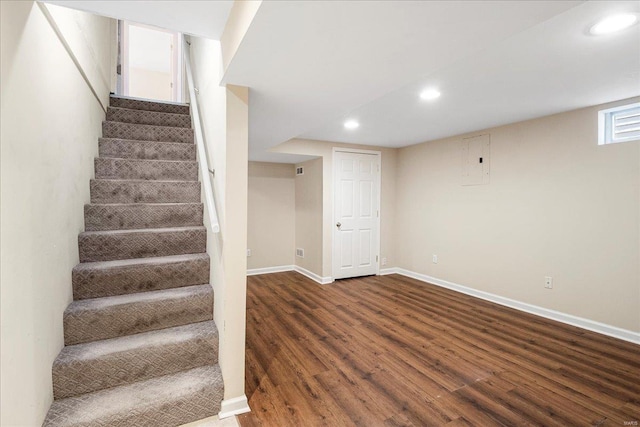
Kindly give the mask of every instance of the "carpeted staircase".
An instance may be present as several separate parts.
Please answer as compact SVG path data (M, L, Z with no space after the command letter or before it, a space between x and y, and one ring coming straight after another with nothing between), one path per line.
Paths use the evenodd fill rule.
M65 346L53 363L53 382L54 400L43 426L176 426L218 414L223 394L223 384L218 359L218 333L213 318L213 291L209 283L209 258L206 252L206 230L204 226L194 139L188 105L156 102L112 96L99 143L99 157L95 159L95 179L90 181L91 203L85 206L85 230L78 238L80 262L72 271L73 301L63 313Z

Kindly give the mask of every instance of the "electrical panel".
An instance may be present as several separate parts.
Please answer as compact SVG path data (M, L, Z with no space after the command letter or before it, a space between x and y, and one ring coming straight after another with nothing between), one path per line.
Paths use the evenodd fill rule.
M462 185L476 185L489 184L490 180L490 135L486 134L462 139L461 146L462 178Z

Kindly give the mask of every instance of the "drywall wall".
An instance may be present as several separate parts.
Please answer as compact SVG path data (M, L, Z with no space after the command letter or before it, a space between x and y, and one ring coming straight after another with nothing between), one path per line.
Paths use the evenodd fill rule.
M614 103L569 112L473 133L465 136L489 134L491 138L490 184L486 185L461 186L461 136L411 146L399 150L397 168L396 242L397 266L415 272L504 297L633 331L640 331L640 237L640 143L634 142L602 146L597 145L597 111L618 104ZM544 276L553 277L553 289L544 289ZM432 262L432 254L438 254L438 264Z
M387 263L385 266L381 265L381 269L396 266L395 249L396 239L395 235L396 174L396 161L397 149L321 141L298 139L292 139L273 148L272 151L276 152L317 156L322 158L322 186L323 190L322 211L322 240L320 249L322 253L322 267L318 270L309 270L321 277L328 278L332 277L332 244L333 222L333 147L372 150L381 152L381 201L380 224L381 250L380 259L386 259Z
M93 159L96 155L104 111L39 6L31 1L1 1L0 8L1 178L1 246L0 263L1 345L1 395L0 424L4 426L32 426L41 424L52 400L52 362L63 346L62 313L72 299L71 270L78 261L77 235L84 229L83 205L89 201L89 181L93 174ZM95 85L98 96L106 104L111 83L113 35L112 20L54 6L46 6L89 80Z
M105 110L109 100L109 93L115 89L115 66L117 59L117 21L83 12L71 10L67 8L49 4L39 3L41 13L50 15L51 20L50 25L62 37L61 44L66 45L67 49L71 51L70 57L76 61L79 68L99 99Z
M259 162L249 162L248 169L248 235L247 248L251 250L251 255L247 259L248 270L279 266L290 266L294 264L294 250L296 226L295 203L296 185L294 165Z
M129 96L136 97L172 101L173 96L172 77L170 72L161 72L157 71L131 67L129 70Z
M225 386L223 410L226 402L237 398L246 402L244 395L244 378L246 279L247 260L246 255L247 232L248 166L248 89L240 87L220 87L218 83L222 74L222 59L219 41L191 37L191 54L195 85L199 88L198 103L200 110L203 132L208 154L209 167L216 171L212 181L216 207L220 223L220 233L212 233L207 213L205 220L207 228L207 250L211 258L211 282L214 288L214 316L220 335L219 359Z
M323 158L318 158L295 165L296 169L301 166L304 170L304 174L295 176L295 248L304 249L304 257L295 256L295 265L318 275L322 276L323 238Z
M226 22L225 28L220 38L223 62L222 67L226 70L238 49L256 14L263 0L238 0L234 2Z
M246 319L246 279L247 261L246 257L248 197L248 88L227 85L226 120L227 135L226 144L226 194L224 202L225 222L222 232L225 285L224 325L226 330L224 334L224 344L221 348L220 362L223 372L232 372L233 376L230 381L225 380L225 399L229 399L244 396L244 362Z

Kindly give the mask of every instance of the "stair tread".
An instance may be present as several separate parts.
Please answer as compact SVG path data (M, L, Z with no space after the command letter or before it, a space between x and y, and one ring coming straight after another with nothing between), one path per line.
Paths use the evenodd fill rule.
M146 103L147 104L154 104L169 105L178 106L189 107L189 104L180 102L160 100L144 98L127 96L122 95L110 94L110 99L122 100L126 100Z
M169 202L201 202L201 186L199 181L192 181L157 179L156 180L123 178L110 177L109 179L101 179L99 178L90 180L91 196L91 201L95 203L102 203L106 204L115 203L146 203Z
M200 322L141 333L80 344L65 346L54 361L54 365L67 364L80 360L90 360L102 357L111 354L124 352L145 347L156 347L164 345L175 344L193 339L194 337L208 335L212 333L216 334L215 322L211 319L210 321Z
M111 157L96 157L95 160L101 160L112 161L114 160L130 162L153 162L174 163L178 163L195 164L199 163L195 160L181 160L159 159L145 159L133 158ZM96 178L99 179L105 179L103 178ZM130 179L125 181L131 181ZM158 181L163 181L162 179Z
M103 124L111 123L115 123L121 125L132 126L136 127L157 128L163 128L167 130L193 130L189 127L182 127L168 126L149 124L136 123L122 122L110 120L103 120ZM122 138L106 137L104 138L120 139ZM155 141L153 140L141 140L144 141ZM169 142L176 142L174 141L166 141ZM159 142L161 141L156 141Z
M153 228L142 228L138 227L127 229L84 231L78 235L80 262L109 261L107 260L145 258L193 253L206 253L206 228L202 225L158 228L154 224Z
M170 102L129 97L119 96L111 96L109 105L113 107L120 107L138 110L164 112L176 113L186 115L190 115L190 108L189 104Z
M154 113L178 116L189 116L189 114L178 113L168 112L153 111L137 109L133 108L114 106L107 106L108 110L126 111L137 112ZM180 104L178 105L189 106L186 104Z
M44 422L43 426L47 427L69 425L87 426L91 425L108 426L124 426L128 425L147 426L162 426L179 425L185 422L197 420L217 413L222 399L223 383L219 365L210 365L185 371L68 398L54 401Z
M183 146L186 144L181 142L168 141L146 140L129 139L125 138L107 137L100 137L98 142L106 142L117 141L135 143L143 143L164 144L168 144L178 146Z
M177 183L185 185L191 184L198 181L172 180L165 180L159 179L155 180L135 179L128 179L116 178L112 179L108 178L97 178L90 180L97 182L106 182L115 184L120 183L125 184L129 183L133 184L154 185L160 185L163 183L167 183L172 184ZM194 202L185 202L188 203L196 203ZM174 203L180 203L179 201ZM166 161L165 159L161 161Z
M203 203L125 203L91 203L84 206L85 231L161 228L181 226L197 226L203 224Z
M74 301L65 309L63 317L65 344L71 345L136 334L143 332L210 320L213 318L213 290L210 285L204 284L135 293L115 295Z
M214 320L209 320L125 336L66 346L62 350L53 362L53 377L54 395L56 399L65 398L182 371L200 366L217 364L218 333Z
M65 311L65 315L78 314L83 312L98 311L110 308L134 304L143 304L150 302L164 300L179 300L179 299L200 294L207 294L213 292L211 286L207 284L197 285L153 291L112 296L89 299L79 300L71 302Z
M183 114L172 112L164 112L109 106L107 110L106 121L115 121L125 123L142 124L164 126L169 126L179 128L191 128L191 115Z
M158 257L140 258L116 260L105 261L87 262L77 264L74 268L74 270L83 270L106 269L137 265L148 265L179 262L193 260L206 259L210 256L206 253L199 253L195 254L188 254L174 255Z
M89 203L84 206L85 231L162 228L172 227L195 226L203 225L203 203L192 203L182 202L180 203Z
M163 202L153 203L146 202L142 203L88 203L84 206L101 206L118 208L119 207L132 207L136 208L153 207L177 207L189 205L196 206L203 204L200 202Z
M196 146L193 144L188 144L180 142L156 141L135 140L119 138L99 138L99 157L104 158L118 158L160 160L172 160L195 161L196 157Z
M104 235L130 234L139 233L169 233L182 231L197 230L206 230L205 226L188 226L184 227L179 227L157 228L138 229L118 230L104 230L88 231L84 231L79 234L82 236L88 236L101 234Z
M198 181L198 162L194 160L164 160L131 158L109 157L97 157L94 159L95 177L99 179L140 179L153 181L157 180Z
M154 124L140 124L125 122L106 120L102 122L102 136L109 138L118 138L138 140L169 141L184 143L189 144L194 144L194 130L190 127L183 127L165 126Z

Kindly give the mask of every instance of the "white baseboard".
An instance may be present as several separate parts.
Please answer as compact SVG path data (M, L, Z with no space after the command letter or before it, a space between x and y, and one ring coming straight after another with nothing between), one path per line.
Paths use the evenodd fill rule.
M251 410L248 404L248 401L245 394L241 396L229 399L226 399L221 402L221 409L218 415L220 419L226 418L244 413L250 412Z
M637 344L640 344L640 333L620 328L610 325L579 317L526 303L478 290L437 278L400 268L391 268L382 270L379 274L398 274L465 294L525 312L595 332Z
M295 271L311 279L320 284L328 284L333 282L335 280L331 277L323 277L316 274L306 269L299 266L291 265L285 265L283 266L278 266L262 268L252 269L247 270L247 276L291 271Z
M294 271L295 266L291 265L285 265L281 266L278 266L262 268L250 269L247 270L247 276L257 275L262 274L266 274L282 272L290 271Z
M397 268L393 267L392 268L388 268L380 269L379 271L379 275L385 275L394 274L398 274Z
M299 266L294 266L294 271L295 271L315 281L320 284L328 284L333 282L335 280L331 277L323 277L316 274L310 271Z

